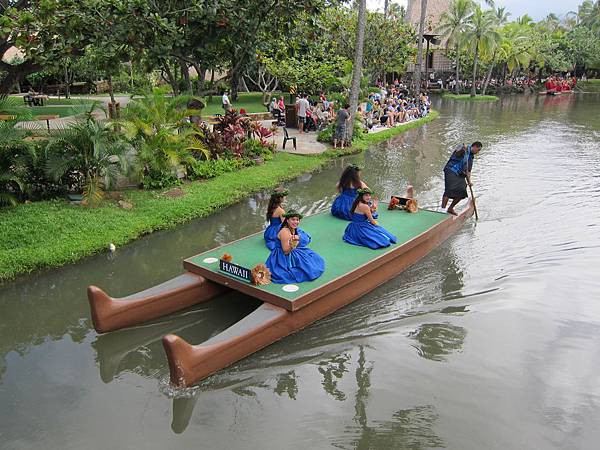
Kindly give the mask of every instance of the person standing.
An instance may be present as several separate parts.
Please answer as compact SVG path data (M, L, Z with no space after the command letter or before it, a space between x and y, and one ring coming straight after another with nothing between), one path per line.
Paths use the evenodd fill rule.
M231 104L230 101L228 97L228 91L224 91L222 97L222 106L226 114L231 108Z
M334 148L337 148L337 144L339 140L342 148L343 148L347 138L347 129L350 118L350 115L348 111L349 105L345 103L344 107L339 110L336 117L336 123L333 140Z
M310 107L310 104L307 98L308 96L307 94L303 94L297 103L298 107L298 124L299 132L302 133L305 131L305 127L307 128L307 112Z
M458 146L453 152L450 158L444 167L445 189L442 200L441 207L445 209L449 199L453 200L447 210L448 214L457 215L454 208L462 199L467 198L467 184L472 187L471 174L474 158L474 156L478 154L482 147L482 143L477 141L467 146L463 144Z

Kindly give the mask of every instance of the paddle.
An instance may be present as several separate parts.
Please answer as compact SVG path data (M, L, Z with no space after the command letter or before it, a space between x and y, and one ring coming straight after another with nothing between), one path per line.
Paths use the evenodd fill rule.
M477 221L478 219L478 214L476 205L475 198L471 183L469 181L469 187L472 201L474 209L475 217Z

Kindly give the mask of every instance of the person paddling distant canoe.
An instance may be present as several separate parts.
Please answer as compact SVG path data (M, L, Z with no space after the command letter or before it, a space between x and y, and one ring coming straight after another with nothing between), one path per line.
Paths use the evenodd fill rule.
M448 214L457 215L454 208L462 199L467 198L467 184L472 187L471 174L474 157L482 148L482 143L477 141L472 144L467 146L463 144L456 148L444 168L445 186L441 207L445 209L449 199L453 199L447 210Z

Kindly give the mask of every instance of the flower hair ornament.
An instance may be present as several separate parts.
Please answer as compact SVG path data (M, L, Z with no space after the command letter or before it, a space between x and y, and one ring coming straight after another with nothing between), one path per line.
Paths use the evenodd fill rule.
M297 218L302 219L303 217L303 215L297 211L292 209L293 210L289 210L287 213L283 214L283 217L287 219L294 217L299 217Z
M356 171L360 171L361 169L358 165L354 164L350 164L349 167L350 168L351 168Z
M271 196L274 197L285 197L289 195L289 191L285 189L280 189L282 190L276 190L271 193Z
M361 196L367 194L373 194L373 192L371 189L367 188L360 188L356 191L359 196Z

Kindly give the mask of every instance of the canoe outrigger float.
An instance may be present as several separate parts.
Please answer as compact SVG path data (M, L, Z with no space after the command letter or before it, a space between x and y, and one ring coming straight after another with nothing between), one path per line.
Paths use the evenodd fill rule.
M189 386L292 333L297 331L347 305L394 277L438 246L459 229L474 212L473 203L469 200L467 207L457 216L426 210L413 214L397 211L380 210L378 220L398 238L398 243L387 248L373 250L348 244L341 240L347 222L338 219L325 212L304 218L300 226L312 236L310 247L325 259L326 269L322 276L314 281L288 285L273 284L255 285L246 280L244 271L264 262L268 255L261 232L219 247L184 260L185 273L150 289L119 299L111 298L96 286L89 286L88 293L94 327L100 333L138 324L214 298L231 289L238 291L263 301L262 305L247 316L219 334L198 345L193 345L173 334L164 335L163 344L168 358L171 384L180 387ZM222 257L226 254L232 257L229 265L238 268L232 271L224 266Z

